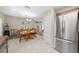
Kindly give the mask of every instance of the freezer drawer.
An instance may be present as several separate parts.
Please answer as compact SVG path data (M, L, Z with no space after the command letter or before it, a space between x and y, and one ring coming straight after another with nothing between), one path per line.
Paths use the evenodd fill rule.
M78 52L77 49L77 43L68 41L61 39L56 39L56 49L58 52L65 53L77 53Z

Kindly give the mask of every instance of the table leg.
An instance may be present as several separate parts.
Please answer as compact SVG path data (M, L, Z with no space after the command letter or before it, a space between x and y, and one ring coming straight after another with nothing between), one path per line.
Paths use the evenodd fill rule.
M21 38L20 36L19 42L21 42Z

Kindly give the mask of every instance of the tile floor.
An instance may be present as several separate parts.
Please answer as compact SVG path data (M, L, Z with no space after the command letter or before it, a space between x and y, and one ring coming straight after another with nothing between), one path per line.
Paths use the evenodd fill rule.
M8 41L8 52L11 53L57 53L57 51L56 51L47 44L43 41L45 40L41 40L43 39L39 36L36 38L31 40L31 39L27 41L23 40L22 40L20 44L19 39L12 39Z

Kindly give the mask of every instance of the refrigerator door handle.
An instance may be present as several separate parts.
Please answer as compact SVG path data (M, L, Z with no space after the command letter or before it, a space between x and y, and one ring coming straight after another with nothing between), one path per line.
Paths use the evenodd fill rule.
M65 19L64 21L64 30L63 28L64 35L65 37Z
M65 31L65 22L64 17L63 15L62 22L62 36L64 39Z
M62 39L63 37L63 15L62 18L62 32L61 30L62 34Z

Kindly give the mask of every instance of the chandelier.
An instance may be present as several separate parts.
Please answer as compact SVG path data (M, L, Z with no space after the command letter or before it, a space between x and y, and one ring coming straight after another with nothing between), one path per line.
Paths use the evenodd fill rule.
M33 21L32 20L29 16L25 15L26 19L27 22Z
M31 21L30 15L31 14L27 12L25 16L26 17L26 21L29 22ZM29 10L32 8L28 6L25 6L25 8L27 8Z

